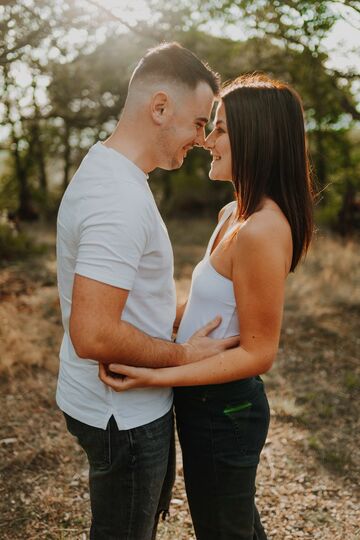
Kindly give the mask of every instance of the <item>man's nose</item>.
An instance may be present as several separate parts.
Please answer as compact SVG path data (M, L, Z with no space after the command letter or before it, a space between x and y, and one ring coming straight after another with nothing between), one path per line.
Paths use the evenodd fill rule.
M200 130L195 139L194 144L196 146L198 146L203 147L205 142L205 129L201 129L203 130Z

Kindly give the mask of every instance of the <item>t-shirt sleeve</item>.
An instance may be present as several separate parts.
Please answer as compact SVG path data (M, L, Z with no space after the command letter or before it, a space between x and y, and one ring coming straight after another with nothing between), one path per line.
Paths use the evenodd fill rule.
M127 194L114 194L113 200L101 196L97 199L84 199L82 206L82 219L79 226L79 239L75 273L110 285L128 290L132 289L141 258L145 253L151 223L147 201L142 197L132 197Z

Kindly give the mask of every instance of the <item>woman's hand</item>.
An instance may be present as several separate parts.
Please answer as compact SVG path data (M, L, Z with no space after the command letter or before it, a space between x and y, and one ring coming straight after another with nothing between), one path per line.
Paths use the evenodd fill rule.
M99 376L100 380L117 392L125 391L130 389L142 387L155 386L155 375L156 369L137 367L119 364L111 364L107 366L99 362ZM115 376L110 376L112 372Z

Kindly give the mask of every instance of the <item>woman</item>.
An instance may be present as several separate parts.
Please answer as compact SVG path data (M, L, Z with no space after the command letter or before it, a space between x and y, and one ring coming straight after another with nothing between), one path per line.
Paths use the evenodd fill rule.
M249 540L267 538L254 503L256 470L268 430L269 408L260 375L269 370L277 353L283 309L285 280L289 272L294 270L310 243L312 232L312 193L306 147L302 106L299 96L289 86L260 75L251 75L238 78L224 89L216 115L214 128L204 143L213 158L209 175L212 180L228 180L234 184L236 200L223 208L203 260L195 268L188 302L177 313L177 341L182 343L217 314L221 314L221 323L211 335L216 338L240 334L239 346L200 362L171 368L147 369L116 365L109 368L126 377L113 380L103 371L101 377L108 384L118 390L144 386L174 386L177 424L183 455L185 483L196 536L199 540Z

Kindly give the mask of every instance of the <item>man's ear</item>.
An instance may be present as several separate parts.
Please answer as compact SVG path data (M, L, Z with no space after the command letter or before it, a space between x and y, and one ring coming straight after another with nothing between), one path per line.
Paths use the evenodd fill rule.
M170 112L170 104L169 97L166 93L162 91L157 91L152 97L150 106L150 110L152 118L155 124L159 125L163 124L168 117Z

